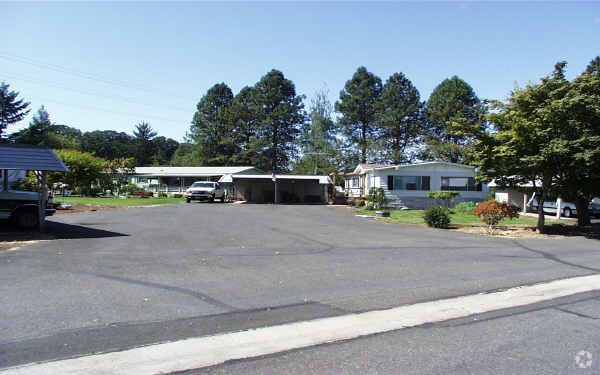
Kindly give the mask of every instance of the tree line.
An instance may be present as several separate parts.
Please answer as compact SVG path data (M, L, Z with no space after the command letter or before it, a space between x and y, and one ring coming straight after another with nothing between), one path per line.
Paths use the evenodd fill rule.
M168 165L179 145L178 141L158 135L147 122L141 122L133 127L132 135L112 130L99 130L84 132L76 128L61 124L57 124L51 120L48 112L45 107L41 106L31 120L28 127L3 137L2 136L8 125L21 121L30 112L29 103L21 99L17 100L18 93L14 91L9 91L10 86L3 82L0 86L0 101L2 105L0 113L0 142L48 147L54 149L67 149L91 154L96 157L109 161L120 159L132 158L137 166Z
M478 178L482 181L496 180L500 186L517 188L532 181L541 208L544 201L557 196L576 202L581 224L589 223L587 204L592 197L600 195L600 57L595 57L581 75L570 81L565 78L566 61L558 63L551 74L512 92L507 101L480 100L471 86L456 75L444 80L433 91L427 101L422 100L419 91L403 72L393 73L385 82L364 67L359 67L340 92L338 100L332 104L326 87L318 91L305 108L306 97L297 93L293 82L277 70L270 71L252 86L245 87L236 94L223 82L208 89L198 103L183 144L158 135L147 123L137 124L132 135L114 131L83 132L67 126L53 124L44 108L40 109L28 128L10 135L7 141L82 151L107 159L132 157L138 165L202 166L243 165L255 166L267 172L326 173L352 170L358 162L407 163L417 160L435 160L479 166ZM0 92L0 136L7 126L22 120L28 113L28 104L3 82Z
M340 93L339 100L333 104L329 101L327 88L317 91L308 108L304 107L305 96L296 93L294 84L279 71L273 69L252 86L244 87L236 96L225 83L218 83L209 89L199 102L186 138L188 143L176 152L175 164L222 165L252 165L268 171L293 171L299 173L327 173L351 170L358 162L403 163L419 160L445 160L453 162L469 162L474 140L479 132L486 131L482 105L471 86L457 76L444 80L433 92L427 102L421 100L419 91L403 73L395 73L384 82L364 67L359 67Z

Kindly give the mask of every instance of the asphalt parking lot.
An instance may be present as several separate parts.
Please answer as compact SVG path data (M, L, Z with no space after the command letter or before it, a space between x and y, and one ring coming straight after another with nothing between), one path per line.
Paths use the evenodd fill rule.
M325 316L390 307L398 305L499 289L567 277L600 272L600 241L580 238L545 240L529 239L517 240L471 235L457 232L391 224L353 216L343 210L322 206L290 206L211 204L196 203L170 206L60 215L50 218L49 229L59 239L29 245L13 251L0 252L0 331L0 367L97 351L113 350L147 343Z

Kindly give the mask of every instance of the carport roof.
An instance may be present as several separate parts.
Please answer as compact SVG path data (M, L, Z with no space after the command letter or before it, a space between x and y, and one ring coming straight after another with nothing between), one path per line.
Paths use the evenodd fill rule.
M288 175L278 174L274 176L279 180L317 180L321 184L327 185L333 183L329 176L323 175ZM218 182L232 182L236 179L272 179L274 175L270 174L229 174L223 176Z
M69 171L60 159L51 149L27 145L0 144L0 169L35 171L61 171L65 172Z
M256 168L248 166L210 166L206 167L135 167L135 175L152 176L170 176L174 177L199 176L220 176L228 174L235 174L247 172L258 172Z

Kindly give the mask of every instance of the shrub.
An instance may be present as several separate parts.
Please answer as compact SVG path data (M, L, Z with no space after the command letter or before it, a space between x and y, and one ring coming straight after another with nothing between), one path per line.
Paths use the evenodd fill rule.
M355 207L363 207L367 204L366 203L364 199L355 199L354 202Z
M442 201L444 202L444 206L445 208L449 208L451 200L459 196L461 194L457 191L434 191L428 193L428 198L431 198L436 200L436 202Z
M462 202L457 204L453 207L453 211L457 213L470 213L474 211L476 207L477 206L475 202Z
M180 193L176 193L171 196L174 198L183 198L183 194Z
M424 215L424 219L426 223L429 227L440 228L447 228L451 221L449 213L447 209L442 207L436 206L430 206L425 210Z
M505 218L513 219L519 217L519 209L517 206L504 202L498 202L495 200L489 200L478 204L473 213L475 215L479 217L481 221L485 222L488 226L489 233L493 232L493 227Z
M133 194L140 189L135 185L133 184L125 184L127 185L123 185L120 189L121 192L128 194Z
M387 203L387 199L385 195L385 192L383 188L376 188L372 187L369 192L367 199L367 208L369 209L380 210L384 209Z
M159 192L158 195L159 198L167 198L168 196L169 195L165 192Z

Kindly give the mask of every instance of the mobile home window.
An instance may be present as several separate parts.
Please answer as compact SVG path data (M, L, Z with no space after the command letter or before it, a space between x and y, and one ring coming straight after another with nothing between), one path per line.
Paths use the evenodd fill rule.
M482 187L481 183L477 183L475 179L471 177L441 177L441 190L456 191L482 191Z
M388 176L388 190L430 190L430 176Z
M351 179L351 187L354 188L358 188L359 186L359 176L353 176Z

